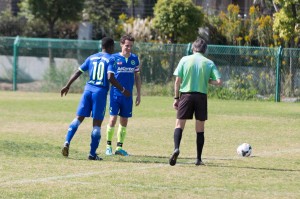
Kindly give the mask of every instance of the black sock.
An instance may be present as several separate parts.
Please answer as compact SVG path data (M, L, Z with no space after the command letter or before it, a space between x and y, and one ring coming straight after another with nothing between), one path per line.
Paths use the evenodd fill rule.
M182 133L184 131L180 128L176 128L174 131L174 145L176 150L178 148L179 149L182 136Z
M117 147L122 147L123 145L123 143L119 142L117 142Z
M204 138L204 132L197 132L197 137L196 141L197 147L197 160L198 158L201 162L202 161L201 157L202 155L202 151L204 144L205 139Z

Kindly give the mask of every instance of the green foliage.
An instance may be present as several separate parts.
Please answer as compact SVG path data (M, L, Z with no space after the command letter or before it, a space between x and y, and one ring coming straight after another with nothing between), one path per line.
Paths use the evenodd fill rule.
M31 37L42 38L47 38L48 36L48 29L47 24L46 24L40 19L34 19L32 20L28 20L26 23L26 24L23 36Z
M240 11L240 9L238 5L229 4L228 9L227 8L228 12L226 14L223 12L220 13L221 26L219 27L222 34L226 37L228 44L239 45L240 45L239 40L240 42L240 38L242 31L242 22L238 15Z
M256 40L260 46L273 46L274 42L273 40L274 40L273 36L274 34L272 29L273 25L273 21L271 17L267 15L268 16L261 15L260 11L258 7L251 6L249 12L249 18L247 21L248 26L247 29L248 35L245 36L245 44L248 45L254 44Z
M251 81L247 80L247 76L246 78L244 73L241 75L233 75L233 77L225 83L226 87L211 87L210 85L209 92L209 96L216 97L220 99L225 99L246 100L255 99L258 91L251 87Z
M192 41L197 37L198 33L198 28L203 24L204 20L204 15L200 6L195 6L191 0L158 0L154 8L154 17L153 24L154 28L158 29L161 35L172 43L186 43Z
M55 22L59 19L63 21L73 20L77 20L80 19L84 1L82 0L27 0L28 2L29 8L31 12L34 16L50 23Z
M206 16L205 19L204 27L207 27L209 31L208 40L211 44L220 45L226 45L227 43L226 37L223 35L219 27L221 26L222 22L220 18L221 17L215 16ZM203 38L205 38L205 36L203 36L200 34L199 36Z
M246 72L240 73L233 73L230 79L226 81L222 87L209 86L208 96L215 98L221 99L232 100L272 100L275 86L274 76L273 71L269 72L261 71L258 75L253 71Z
M24 30L24 26L22 25L25 21L25 19L21 17L17 17L13 16L9 10L7 10L0 13L0 36L13 36L22 35L22 34Z
M274 24L273 28L274 32L278 33L279 37L283 38L290 47L294 47L297 41L298 43L299 41L298 37L300 35L297 29L297 25L298 27L300 23L300 10L299 8L300 0L275 0L274 2L279 5L281 9L276 13L274 15Z
M38 19L48 24L49 28L49 36L50 38L54 36L54 29L55 25L59 20L64 21L75 21L80 19L84 1L82 0L25 0L20 4L22 11L23 9L23 14L27 16L29 20L34 18L33 17L33 16Z
M84 3L84 10L83 12L86 19L83 19L90 21L93 25L92 39L97 40L98 40L105 36L110 36L112 37L114 33L114 29L115 21L111 16L111 13L113 0L96 0L98 1L90 0L85 0Z

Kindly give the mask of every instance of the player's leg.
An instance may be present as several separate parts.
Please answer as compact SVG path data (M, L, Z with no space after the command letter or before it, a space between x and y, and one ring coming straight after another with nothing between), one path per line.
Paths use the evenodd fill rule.
M89 117L90 116L91 106L92 108L91 93L88 91L84 91L83 93L77 109L77 117L73 120L69 126L64 145L62 151L63 156L68 157L69 153L69 148L71 141L77 130L80 124L81 124L85 117Z
M133 101L132 97L124 97L122 96L120 103L120 110L119 114L120 116L120 122L117 133L117 145L115 153L117 155L128 156L128 153L123 149L123 145L126 137L127 131L128 118L132 117L132 109Z
M84 119L84 117L82 116L77 116L71 123L69 126L66 136L64 145L62 149L62 155L66 157L68 157L69 153L69 148L71 141L77 130L79 126L82 122Z
M197 156L196 160L195 165L199 166L200 165L204 165L203 161L202 160L202 153L205 140L204 135L204 130L205 120L207 120L207 95L205 94L199 94L194 96L195 107L195 115L196 121L195 125L196 137L196 142Z
M91 134L90 152L88 158L90 160L102 160L102 158L98 156L98 154L96 152L98 147L100 143L101 137L101 130L102 120L99 120L93 119L93 129L91 133Z
M90 152L88 158L90 160L102 160L96 153L98 147L101 139L101 128L102 122L104 118L106 109L106 99L107 93L105 90L101 90L92 94L92 99L93 103L92 110L93 124L93 128L91 134Z
M174 133L174 150L169 160L170 165L173 166L175 165L180 152L179 149L182 135L185 125L187 119L192 119L193 117L194 109L194 105L195 104L191 103L191 94L183 94L183 92L178 103L177 118Z
M120 107L119 99L117 96L111 95L110 96L110 109L109 107L110 113L110 118L108 126L107 124L106 135L106 139L107 143L106 150L105 154L108 155L112 155L112 140L114 135L114 131L117 120L118 115Z
M127 131L126 126L127 128L128 118L122 117L120 115L120 122L117 133L117 145L116 149L115 154L118 155L128 156L128 153L123 149L123 145L126 135Z
M174 132L174 150L169 160L170 165L173 166L175 165L178 157L180 153L180 150L179 150L182 137L182 134L185 126L186 120L178 119L177 118Z
M106 155L112 155L112 141L114 134L115 125L117 120L117 115L111 115L110 118L109 124L107 125L106 134L107 142L106 151Z
M197 137L196 138L197 154L197 158L195 163L197 166L200 165L204 165L204 163L202 161L202 152L205 140L204 133L204 127L205 121L196 120L196 133Z

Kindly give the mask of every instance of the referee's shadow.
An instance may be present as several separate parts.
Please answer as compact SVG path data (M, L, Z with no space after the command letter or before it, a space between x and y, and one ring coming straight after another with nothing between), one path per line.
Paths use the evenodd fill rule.
M265 167L245 166L230 165L229 166L228 161L236 160L238 159L233 157L231 158L223 158L217 157L219 158L213 157L215 158L206 157L208 158L203 158L204 163L205 163L204 167L209 167L230 168L244 169L257 170L263 170L270 171L287 172L285 171L294 172L299 172L300 170L300 169L296 169L276 168ZM126 157L122 156L117 156L113 155L113 157L109 160L117 162L140 163L149 164L165 164L169 165L169 159L171 155L169 156L160 156L138 155L131 155ZM195 158L189 157L181 157L179 156L177 160L177 164L174 166L195 166ZM246 157L249 158L256 158L256 156L252 156L250 157ZM220 160L225 163L219 163ZM218 162L214 162L214 160L217 161L218 159ZM204 166L199 166L202 167Z

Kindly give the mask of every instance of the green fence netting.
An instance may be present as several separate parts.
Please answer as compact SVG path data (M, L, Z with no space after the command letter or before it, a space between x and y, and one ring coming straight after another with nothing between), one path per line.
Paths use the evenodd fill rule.
M210 87L210 92L215 96L219 98L230 99L249 99L254 98L274 100L277 90L280 97L300 97L300 49L290 49L284 48L280 54L278 48L235 46L229 46L209 45L206 54L207 57L215 62L221 73L224 84L222 88ZM87 40L76 40L12 37L0 37L0 85L5 84L5 89L16 90L44 91L58 92L60 88L64 85L70 76L88 56L101 50L101 45L100 41ZM181 57L191 53L191 44L167 44L135 42L133 52L139 56L141 67L141 72L142 82L146 84L173 85L168 83L173 81L173 72ZM73 92L78 92L82 91L86 76L83 76L74 86ZM115 49L116 52L120 51L120 47L119 42L116 42ZM280 74L277 74L277 67Z

